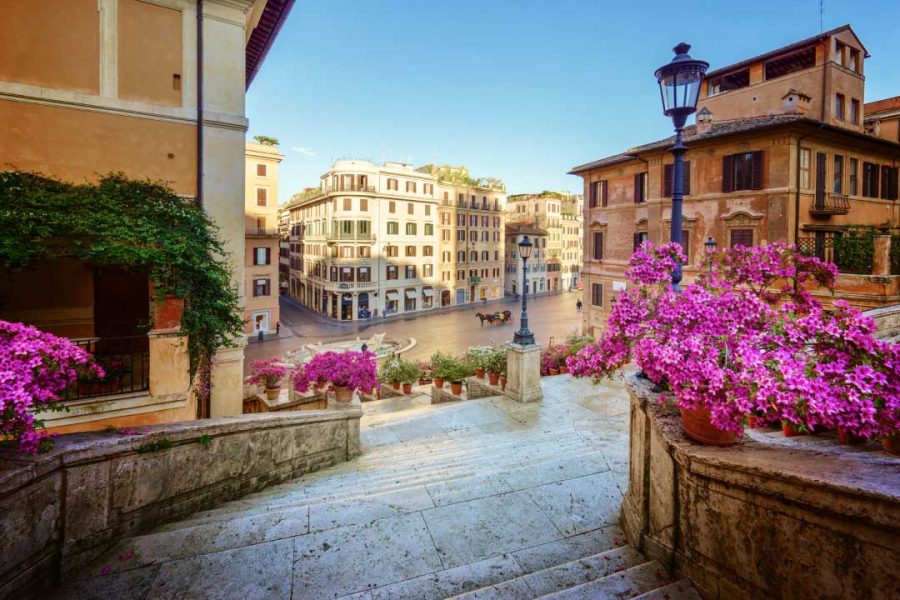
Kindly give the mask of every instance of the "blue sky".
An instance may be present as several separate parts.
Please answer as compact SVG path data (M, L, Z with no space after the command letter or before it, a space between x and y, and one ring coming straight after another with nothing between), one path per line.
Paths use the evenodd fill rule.
M710 0L655 1L545 0L299 0L246 96L251 135L264 134L279 138L285 157L281 172L280 202L306 187L318 185L319 177L339 157L467 165L474 176L495 176L505 180L509 194L551 189L581 191L580 179L566 174L570 167L671 134L671 123L662 116L653 71L672 57L671 48L682 40L693 45L692 54L717 68L819 33L819 0L733 2ZM825 0L824 29L850 23L872 56L866 63L867 102L900 94L900 45L896 40L900 9L898 0Z

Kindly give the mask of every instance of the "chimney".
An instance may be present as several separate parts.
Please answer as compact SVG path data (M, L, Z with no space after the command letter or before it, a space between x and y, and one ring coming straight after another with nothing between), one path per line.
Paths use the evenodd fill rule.
M807 93L792 87L782 98L782 105L780 113L785 114L803 115L807 114L810 108L811 98Z
M696 134L701 135L706 134L711 129L713 116L711 111L709 111L708 107L704 107L696 114Z

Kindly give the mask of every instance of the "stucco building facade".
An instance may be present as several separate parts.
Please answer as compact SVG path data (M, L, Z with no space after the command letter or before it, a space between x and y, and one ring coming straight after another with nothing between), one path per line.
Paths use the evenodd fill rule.
M719 246L756 245L779 241L797 245L805 252L836 262L842 270L835 295L863 309L900 302L896 254L898 241L898 142L865 132L864 63L868 53L848 25L770 52L708 73L702 85L696 124L685 128L686 158L683 239L690 263L684 267L687 281L704 267L704 244L710 237ZM660 244L669 239L671 207L671 148L672 137L576 167L570 172L583 177L585 198L584 331L595 335L603 330L616 293L628 285L622 273L635 246L647 239Z
M49 0L45 2L11 0L0 5L0 145L0 161L5 169L31 171L69 182L94 181L103 174L119 172L131 178L163 181L188 202L199 201L220 230L240 293L244 296L244 141L247 124L244 111L244 93L293 3L289 0L206 0L198 19L197 3L189 0ZM152 308L147 278L133 272L102 271L74 260L63 259L3 280L1 293L8 300L0 309L0 318L32 324L44 330L75 339L90 349L102 344L127 344L127 352L139 362L128 393L96 395L68 403L69 412L47 415L47 426L58 431L124 426L242 413L243 347L222 349L214 356L210 405L197 407L190 394L188 355L178 329L143 329Z
M510 223L505 226L506 245L505 260L505 293L516 298L522 293L524 280L524 292L530 296L546 293L548 289L547 280L548 272L548 232L530 223ZM524 268L525 276L523 280L523 263L519 253L518 244L527 237L533 246L532 254Z

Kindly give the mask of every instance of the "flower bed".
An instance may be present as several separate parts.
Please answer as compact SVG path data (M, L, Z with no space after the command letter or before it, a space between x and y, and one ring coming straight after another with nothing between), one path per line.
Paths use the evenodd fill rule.
M798 253L782 243L752 248L738 246L710 254L711 272L703 272L696 282L675 293L668 282L675 263L686 259L677 243L657 247L646 241L633 255L625 275L635 284L619 294L603 338L567 360L571 373L596 379L612 375L632 359L683 411L708 410L712 425L739 438L750 415L764 421L782 421L809 433L817 428L838 429L857 437L890 438L900 432L900 347L874 338L874 322L839 299L828 313L807 289L815 284L832 290L838 272L835 266Z
M376 368L375 353L366 351L359 351L333 352L329 351L317 355L304 364L295 368L292 378L295 389L300 392L305 392L313 385L323 384L329 382L336 388L336 392L347 390L351 393L357 390L367 394L371 393L375 388L379 387ZM341 400L348 399L345 395L341 394Z

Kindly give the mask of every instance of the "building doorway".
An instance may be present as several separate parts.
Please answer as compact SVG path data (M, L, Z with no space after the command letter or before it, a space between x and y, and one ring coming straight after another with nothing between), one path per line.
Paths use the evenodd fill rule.
M353 300L352 294L348 293L341 294L341 320L353 320L353 314L352 310Z
M443 290L441 293L441 306L444 307L450 306L452 296L450 290Z
M466 293L464 289L461 288L456 290L456 305L460 305L465 304L465 297Z
M360 293L358 297L358 318L363 319L367 319L371 316L369 308L369 293Z

